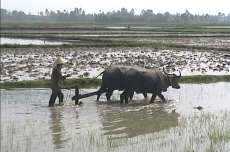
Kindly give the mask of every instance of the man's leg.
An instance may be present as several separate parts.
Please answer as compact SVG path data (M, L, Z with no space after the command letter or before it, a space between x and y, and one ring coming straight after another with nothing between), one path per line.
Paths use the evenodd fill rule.
M63 104L63 100L64 96L62 92L60 91L62 90L58 90L58 95L57 93L59 100L59 105L62 105Z
M56 91L52 90L52 93L50 97L49 103L49 107L53 107L58 94L57 93Z

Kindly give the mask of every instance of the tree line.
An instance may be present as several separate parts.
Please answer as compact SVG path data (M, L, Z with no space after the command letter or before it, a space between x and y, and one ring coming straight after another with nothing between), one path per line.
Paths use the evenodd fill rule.
M187 10L183 13L172 14L168 12L162 13L155 13L150 9L144 9L137 15L134 9L129 10L125 8L121 8L120 10L105 12L100 10L99 13L87 13L81 8L76 8L72 10L59 10L55 11L46 9L45 11L41 11L36 15L34 15L20 11L15 10L11 11L5 9L1 9L1 22L14 21L47 21L64 22L69 21L79 23L85 22L99 24L105 23L116 24L128 23L157 25L162 24L219 24L230 24L230 14L226 15L220 12L215 15L205 14L199 15L191 13Z

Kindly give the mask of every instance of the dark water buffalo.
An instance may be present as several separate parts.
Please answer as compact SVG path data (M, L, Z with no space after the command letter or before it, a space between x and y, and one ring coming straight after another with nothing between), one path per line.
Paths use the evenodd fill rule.
M106 96L107 100L110 100L110 98L114 90L123 90L124 88L123 83L124 85L124 81L123 72L124 74L127 70L127 68L115 67L111 67L106 69L100 74L99 75L103 74L102 77L102 83L100 89L98 91L97 99L98 101L102 93L106 92Z
M135 69L128 69L130 70L126 71L124 79L125 79L123 88L124 87L125 88L123 93L121 95L121 103L125 99L126 104L128 101L128 97L133 94L134 91L138 93L144 93L142 94L152 93L152 97L150 102L152 102L155 100L156 96L159 96L164 103L166 100L162 94L162 92L165 92L169 86L172 86L172 88L179 89L180 87L178 83L178 79L179 80L181 76L181 72L179 76L178 76L174 74L169 74L164 71L162 72L156 69L150 71L150 70L143 71L139 71Z
M130 71L130 67L110 67L105 70L100 74L98 76L102 74L102 83L97 95L97 99L98 101L101 95L101 94L106 92L106 95L107 101L110 100L110 96L111 97L114 90L118 90L121 91L125 89L125 87L124 85L126 80L125 77L127 71ZM127 95L127 99L128 98L132 99L134 92L129 91L129 95ZM146 96L147 98L147 94L143 94L145 98Z

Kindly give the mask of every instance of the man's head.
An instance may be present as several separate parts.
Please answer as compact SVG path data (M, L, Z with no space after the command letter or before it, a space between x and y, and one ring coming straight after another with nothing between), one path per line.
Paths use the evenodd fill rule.
M54 65L55 68L60 69L61 69L64 63L64 59L62 57L58 57L55 62Z

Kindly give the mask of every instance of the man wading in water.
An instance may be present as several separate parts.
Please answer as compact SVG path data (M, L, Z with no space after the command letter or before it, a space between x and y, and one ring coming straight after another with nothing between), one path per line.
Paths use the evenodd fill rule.
M56 99L58 96L59 100L59 105L63 105L63 98L64 96L61 90L61 86L63 82L66 78L70 76L69 74L65 76L62 76L61 70L64 63L64 62L63 58L59 57L58 57L55 62L54 65L51 76L51 86L52 92L49 102L49 107L53 107Z

